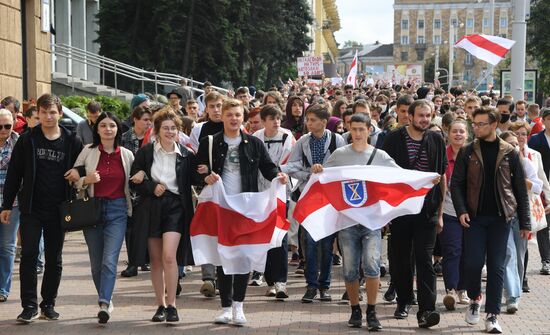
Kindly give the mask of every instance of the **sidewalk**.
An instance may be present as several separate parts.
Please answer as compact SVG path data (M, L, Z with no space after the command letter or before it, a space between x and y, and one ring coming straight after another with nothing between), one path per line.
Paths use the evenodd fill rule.
M97 297L91 278L86 245L81 233L73 233L67 236L64 251L64 271L56 308L61 315L59 321L48 321L38 320L29 325L18 325L14 319L20 313L18 263L16 268L11 295L6 303L0 304L0 334L81 334L202 334L212 332L223 334L331 334L347 333L356 334L367 332L366 328L354 329L346 327L351 308L339 300L344 290L341 267L334 267L331 293L334 301L329 303L315 302L311 304L302 304L300 300L305 291L305 278L294 274L295 267L290 266L288 286L290 297L286 302L278 302L263 296L266 287L249 287L245 304L245 312L249 323L243 328L215 325L211 322L219 312L219 299L207 299L198 293L201 284L200 267L196 267L184 280L182 295L177 299L180 322L174 325L158 324L149 321L156 309L148 273L144 272L133 278L118 278L113 299L115 309L108 324L100 327L97 322ZM499 320L506 334L550 334L550 276L539 276L540 260L537 246L529 244L529 268L528 275L531 293L524 294L520 302L520 310L514 315L502 314ZM417 309L413 308L407 320L394 320L393 315L395 305L380 302L376 311L385 330L380 333L403 334L418 333L441 334L475 334L484 333L483 321L476 326L467 326L463 319L466 306L459 306L456 312L446 312L442 304L443 290L442 278L438 278L438 308L441 313L441 323L430 330L418 329L415 316ZM378 302L382 300L382 294L387 286L387 276L383 280ZM127 258L124 250L119 265L119 273L124 267L122 261ZM361 309L366 310L364 301Z

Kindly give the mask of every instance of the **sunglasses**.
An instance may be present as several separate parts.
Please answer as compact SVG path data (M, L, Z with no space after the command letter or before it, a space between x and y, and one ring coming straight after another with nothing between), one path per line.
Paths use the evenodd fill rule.
M12 125L10 124L3 124L5 125L0 125L0 131L2 128L6 130L10 130L12 127Z

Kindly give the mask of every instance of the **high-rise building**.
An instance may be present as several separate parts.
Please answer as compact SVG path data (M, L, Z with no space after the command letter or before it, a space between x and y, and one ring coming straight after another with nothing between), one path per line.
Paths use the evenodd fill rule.
M473 34L491 34L511 39L512 27L512 4L510 0L494 0L494 13L493 30L491 30L491 14L490 0L394 0L394 63L399 64L423 64L428 59L434 56L439 48L440 59L439 67L448 70L448 62L449 46L454 44L463 36ZM480 83L488 72L489 64L472 56L464 50L455 48L454 52L453 73L453 83L473 87ZM440 82L447 82L446 73L442 70Z

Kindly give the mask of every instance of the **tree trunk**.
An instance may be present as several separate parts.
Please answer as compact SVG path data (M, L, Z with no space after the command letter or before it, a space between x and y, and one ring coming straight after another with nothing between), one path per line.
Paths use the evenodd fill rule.
M189 15L188 16L186 41L183 60L182 73L183 76L189 76L188 69L191 48L192 38L193 21L195 5L195 0L191 0Z

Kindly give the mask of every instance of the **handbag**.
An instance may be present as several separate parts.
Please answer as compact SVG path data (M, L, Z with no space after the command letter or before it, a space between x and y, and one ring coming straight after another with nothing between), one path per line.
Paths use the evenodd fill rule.
M61 221L61 226L64 231L69 232L77 231L98 226L102 224L102 203L101 199L90 197L87 190L85 190L83 198L76 198L75 192L70 192L69 200L63 201L59 206L59 210Z
M545 210L540 196L533 193L529 191L530 211L531 232L535 233L547 227L547 223L546 219Z

